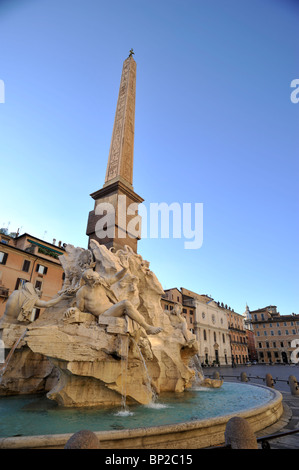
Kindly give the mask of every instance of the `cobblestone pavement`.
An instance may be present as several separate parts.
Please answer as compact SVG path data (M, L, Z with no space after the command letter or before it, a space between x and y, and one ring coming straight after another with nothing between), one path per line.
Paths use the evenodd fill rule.
M279 421L270 427L264 430L257 434L257 438L275 434L283 433L291 431L298 429L298 433L280 437L275 439L272 439L268 441L270 449L284 449L288 450L293 449L299 449L299 400L299 396L294 396L289 392L282 392L283 398L284 412L282 416ZM260 442L258 447L262 448Z
M275 381L274 388L282 393L283 399L284 413L278 422L256 434L257 439L258 438L291 431L299 429L299 396L295 396L291 394L288 379L290 375L295 376L299 383L299 366L278 365L270 366L263 365L245 366L230 367L208 368L203 368L204 376L212 376L214 372L219 372L225 381L235 381L240 382L241 373L245 372L249 380L249 383L254 384L266 385L265 380L266 374L270 374ZM271 449L283 449L288 450L295 449L299 449L299 432L288 436L284 436L274 439L269 439L268 443ZM260 441L259 448L262 448Z

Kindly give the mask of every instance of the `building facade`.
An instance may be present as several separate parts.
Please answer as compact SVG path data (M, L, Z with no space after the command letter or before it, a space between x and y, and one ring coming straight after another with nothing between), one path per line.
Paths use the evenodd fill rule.
M258 357L254 332L249 329L246 328L246 326L245 324L247 342L248 352L248 358L250 362L256 361L254 362L257 362L258 361Z
M165 298L161 300L165 308L166 303L170 309L172 304L178 302L182 304L182 313L186 320L190 331L195 334L199 344L199 356L202 364L207 365L211 365L215 364L222 365L231 365L231 353L230 340L227 319L225 312L211 297L198 294L184 288L174 288L165 290Z
M258 357L258 362L267 364L278 363L288 363L295 362L292 354L296 348L296 344L299 344L299 315L294 314L290 315L280 315L276 306L268 306L261 309L250 311L250 320L254 332Z
M41 292L41 300L47 301L54 297L62 287L63 283L64 271L57 256L64 254L64 249L60 241L56 246L54 239L52 244L26 233L19 236L18 235L13 237L5 233L0 233L0 318L3 316L6 305L6 301L11 293L15 290L21 289L25 282L31 282L35 288ZM33 319L36 319L43 309L33 309Z
M244 364L249 361L248 344L246 329L245 330L244 316L239 314L228 308L220 307L225 309L227 317L230 338L232 361L233 364Z

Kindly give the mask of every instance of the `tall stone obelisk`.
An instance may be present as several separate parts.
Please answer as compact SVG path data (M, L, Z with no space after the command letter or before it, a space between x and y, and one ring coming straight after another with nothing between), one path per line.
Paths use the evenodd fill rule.
M94 210L90 212L86 232L90 239L96 239L100 244L104 244L109 248L113 247L117 250L127 245L137 252L137 242L140 237L136 234L137 230L130 231L130 221L132 228L137 217L137 211L128 213L128 208L133 202L136 206L144 200L133 191L133 165L134 143L135 109L136 81L136 63L133 57L132 49L128 58L124 61L123 66L112 136L104 186L90 195L95 201ZM102 230L104 219L106 232ZM113 214L110 208L114 208L114 221ZM110 218L106 215L110 210Z

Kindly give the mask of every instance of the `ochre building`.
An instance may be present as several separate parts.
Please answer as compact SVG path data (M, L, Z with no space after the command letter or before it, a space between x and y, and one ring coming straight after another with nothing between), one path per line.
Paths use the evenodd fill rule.
M26 233L15 237L1 233L0 236L0 319L5 311L6 301L11 293L15 290L20 289L25 282L31 282L35 288L41 292L41 300L49 300L55 296L62 287L64 274L63 269L57 256L64 254L64 249L60 241L57 245L53 243L52 244ZM32 317L37 318L43 309L34 309Z

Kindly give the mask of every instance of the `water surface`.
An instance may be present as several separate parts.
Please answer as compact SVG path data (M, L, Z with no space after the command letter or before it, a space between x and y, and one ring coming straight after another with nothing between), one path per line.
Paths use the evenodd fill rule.
M139 405L129 406L124 411L121 407L104 409L100 408L79 409L73 408L62 408L44 396L21 396L0 398L0 437L4 437L51 434L73 433L83 429L94 431L107 431L130 428L166 425L215 417L233 413L263 405L273 398L273 394L270 389L246 384L224 382L220 389L211 389L198 387L180 394L172 393L160 395L156 402L147 406Z

